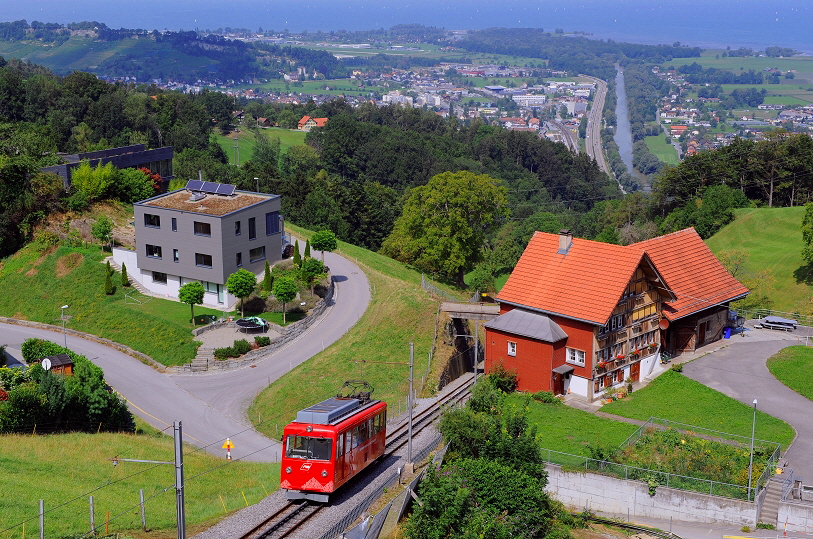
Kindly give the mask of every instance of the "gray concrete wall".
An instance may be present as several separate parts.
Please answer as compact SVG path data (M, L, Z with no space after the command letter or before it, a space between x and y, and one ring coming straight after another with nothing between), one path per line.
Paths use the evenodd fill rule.
M647 484L640 481L624 480L597 474L564 472L560 466L546 465L549 476L546 490L564 504L577 510L587 509L597 512L663 519L673 518L680 521L754 526L757 520L757 506L753 503L658 486L654 496L649 496Z
M777 522L778 524L777 529L783 531L813 533L813 505L797 502L780 502L779 506Z

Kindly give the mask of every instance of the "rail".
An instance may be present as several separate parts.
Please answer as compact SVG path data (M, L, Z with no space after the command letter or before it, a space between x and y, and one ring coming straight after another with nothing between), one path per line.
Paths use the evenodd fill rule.
M582 513L571 513L574 517L582 518L594 522L638 532L663 539L682 539L674 533L657 529L614 520L600 517L587 512Z

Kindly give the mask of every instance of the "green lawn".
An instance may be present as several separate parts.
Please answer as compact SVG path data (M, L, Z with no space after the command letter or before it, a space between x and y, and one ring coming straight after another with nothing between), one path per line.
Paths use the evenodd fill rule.
M736 73L749 70L762 71L767 68L774 67L782 71L797 70L797 76L813 73L813 57L805 56L798 56L786 58L752 57L722 57L722 51L709 50L704 52L700 58L679 58L662 64L663 67L689 65L696 62L706 68L711 67L730 70ZM720 58L715 58L716 54L720 54Z
M646 144L650 152L663 162L672 165L676 165L680 162L677 155L677 152L672 144L666 143L665 140L665 135L659 135L657 136L649 136L645 137Z
M639 427L633 424L602 418L593 414L567 406L546 404L531 400L528 403L528 413L529 421L538 427L538 437L540 446L544 448L582 456L590 456L588 445L616 448ZM506 406L525 406L526 395L516 393L509 396L506 401Z
M251 130L241 129L238 134L234 132L226 136L215 131L216 139L227 155L231 164L235 164L235 139L237 140L237 144L239 155L239 161L241 164L251 159L254 148L256 144L257 136L265 136L271 139L276 138L280 138L280 149L283 154L290 146L304 144L304 140L307 133L303 131L278 128L277 127L267 128L259 129L256 133Z
M98 434L80 433L42 436L0 435L0 457L4 472L0 477L0 491L6 493L0 505L0 539L39 537L39 499L44 500L46 537L76 536L89 530L89 494L94 498L96 527L103 533L109 516L109 533L143 537L140 531L139 489L144 491L147 526L151 537L175 537L175 474L173 466L121 461L115 468L109 460L113 457L148 460L173 461L174 450L171 427L167 436L140 422L137 435L104 433ZM184 446L184 465L187 530L189 537L210 526L223 517L250 504L256 504L277 488L279 483L279 463L228 462L190 446Z
M104 295L105 267L101 262L105 256L97 245L85 248L62 246L54 250L42 250L35 244L31 244L3 261L0 276L5 291L0 298L0 313L4 316L27 319L55 325L60 324L60 306L66 304L70 306L66 313L71 316L68 327L114 340L146 354L165 365L179 365L190 361L195 355L196 348L191 331L189 306L175 301L145 297L133 289L120 287L120 274L113 275L113 284L118 285L114 296ZM222 311L196 306L195 314L213 314L221 317Z
M259 430L270 437L278 438L278 429L295 417L296 411L334 395L346 379L368 380L375 389L374 397L389 402L391 417L404 408L403 402L408 389L409 342L414 342L416 389L436 387L438 373L451 352L439 336L431 366L427 364L435 330L438 301L420 287L421 274L389 258L339 241L339 253L360 265L370 282L372 299L368 309L342 339L274 382L258 396L250 408L249 416ZM313 233L290 225L290 230L302 241ZM428 370L430 374L426 384L421 383Z
M793 106L798 105L805 105L809 104L809 101L803 100L796 97L784 96L767 96L763 99L765 104L774 104L789 105Z
M777 379L790 388L807 398L813 400L813 348L802 346L793 346L781 350L775 355L768 359L767 365L769 370Z
M604 405L601 411L625 417L642 420L654 417L742 436L750 437L753 419L753 408L673 371L669 370L658 377L647 386L620 400ZM795 436L795 430L788 424L761 411L757 411L756 438L781 444L786 449Z
M736 219L706 241L713 253L718 254L723 251L742 250L748 253L748 260L741 275L753 276L764 270L771 279L760 279L770 290L770 297L773 303L772 308L780 311L810 314L813 295L807 283L813 276L801 257L802 243L800 227L804 212L804 206L789 208L773 208L741 209L735 211Z

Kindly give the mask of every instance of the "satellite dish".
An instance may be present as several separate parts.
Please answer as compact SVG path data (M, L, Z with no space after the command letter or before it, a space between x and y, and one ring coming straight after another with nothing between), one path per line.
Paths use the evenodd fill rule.
M48 370L50 370L51 366L51 360L47 358L44 358L41 363L42 368L47 371Z
M659 322L659 328L663 330L667 329L669 326L669 320L665 318L662 318Z

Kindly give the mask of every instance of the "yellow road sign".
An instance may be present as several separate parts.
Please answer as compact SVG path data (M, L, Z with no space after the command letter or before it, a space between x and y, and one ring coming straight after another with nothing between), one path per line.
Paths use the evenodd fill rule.
M233 449L235 447L231 441L230 442L230 438L227 438L226 442L223 444L222 448L229 450Z

